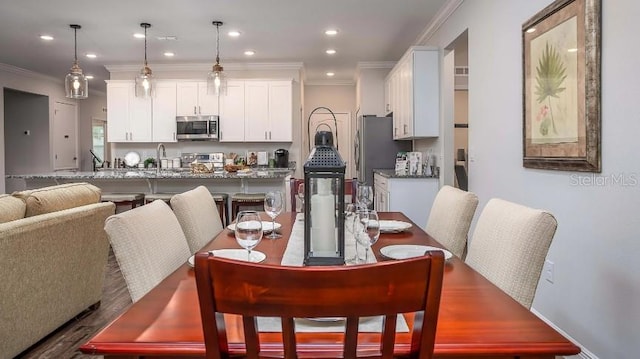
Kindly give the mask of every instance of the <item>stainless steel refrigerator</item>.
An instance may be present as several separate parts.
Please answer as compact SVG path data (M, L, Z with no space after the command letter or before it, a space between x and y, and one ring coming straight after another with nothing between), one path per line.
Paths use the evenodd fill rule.
M412 141L408 140L393 140L393 119L390 117L380 117L366 115L357 117L357 126L354 144L354 155L357 179L373 186L373 169L394 169L397 151L411 151L412 147Z

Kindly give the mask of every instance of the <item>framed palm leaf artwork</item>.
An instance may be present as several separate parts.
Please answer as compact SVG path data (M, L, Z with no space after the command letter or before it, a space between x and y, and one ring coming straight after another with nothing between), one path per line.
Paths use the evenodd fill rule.
M523 53L523 167L556 170L601 172L600 122L600 42L601 0L556 0L522 25Z

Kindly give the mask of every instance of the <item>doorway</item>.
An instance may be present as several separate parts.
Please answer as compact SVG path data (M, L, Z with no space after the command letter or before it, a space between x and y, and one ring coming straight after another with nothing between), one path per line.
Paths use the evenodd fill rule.
M309 140L313 148L314 134L318 131L327 130L332 132L333 136L333 143L337 147L341 157L346 163L345 178L352 178L355 173L353 142L350 113L346 112L334 112L336 120L335 123L332 115L328 112L314 112L310 119L309 126ZM337 124L337 132L336 129L336 122Z
M468 190L469 172L469 145L468 141L469 129L468 106L468 80L469 76L468 55L468 29L453 41L447 48L453 52L453 125L453 148L447 149L453 151L453 158L454 180L455 186L466 191Z
M77 127L76 104L56 102L54 106L54 118L52 130L52 143L54 166L54 170L73 169L78 169Z

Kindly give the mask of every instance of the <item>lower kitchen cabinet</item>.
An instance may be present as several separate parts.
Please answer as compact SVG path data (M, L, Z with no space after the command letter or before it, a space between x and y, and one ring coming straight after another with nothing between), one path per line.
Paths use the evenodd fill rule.
M374 195L375 193L374 208L380 212L402 212L417 225L421 227L425 227L432 204L439 189L439 182L438 178L424 177L396 177L374 172Z

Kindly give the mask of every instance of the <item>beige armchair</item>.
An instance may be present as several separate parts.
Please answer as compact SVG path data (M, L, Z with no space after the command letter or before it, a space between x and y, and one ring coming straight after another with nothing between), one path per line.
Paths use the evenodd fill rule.
M476 225L465 262L524 306L529 309L533 301L538 282L546 256L557 227L557 222L553 215L545 211L534 209L499 199L491 199L484 208Z
M468 192L449 186L443 186L439 191L433 203L425 230L430 235L455 255L460 258L464 258L466 248L469 229L478 204L478 197L474 193Z
M151 203L107 218L105 228L118 263L123 275L133 302L137 301L167 276L187 261L191 254L185 237L179 223L170 207L163 200L157 200Z
M223 230L223 227L216 204L208 189L202 185L196 188L186 192L174 195L170 200L171 206L178 220L187 240L191 253L194 254L210 241Z

